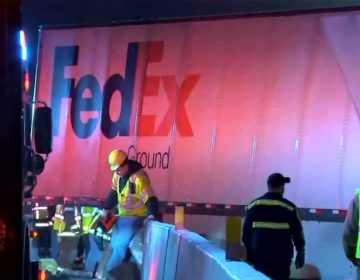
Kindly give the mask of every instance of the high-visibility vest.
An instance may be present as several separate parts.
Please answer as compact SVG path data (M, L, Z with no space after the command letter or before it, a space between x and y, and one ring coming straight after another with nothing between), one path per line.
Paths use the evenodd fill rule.
M59 204L59 205L56 206L55 216L53 218L53 229L59 233L63 232L65 230L66 224L64 218L64 213L63 215L64 210L64 206Z
M88 234L90 231L92 229L94 220L99 216L97 215L101 215L101 209L97 208L99 207L89 206L82 206L81 208L82 226L83 234Z
M34 208L32 208L32 212L34 220L38 221L39 220L47 220L48 218L48 207L46 206L39 206L39 203L36 203Z
M33 219L34 221L34 225L36 228L43 227L48 227L52 226L52 223L48 221L49 214L47 206L39 206L39 203L35 203L35 207L32 208Z
M356 259L360 259L360 189L357 189L358 209L358 235L357 239L356 254Z
M121 177L115 172L113 178L113 182L116 186L118 201L118 212L119 216L133 216L146 217L147 213L147 209L145 204L150 197L154 196L154 193L151 187L149 178L147 174L143 170L139 170L129 178L124 187L120 192L119 185L119 181Z

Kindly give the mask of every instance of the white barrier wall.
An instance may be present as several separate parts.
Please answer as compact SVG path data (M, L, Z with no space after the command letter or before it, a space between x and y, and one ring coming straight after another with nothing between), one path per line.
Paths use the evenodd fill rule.
M142 266L142 279L147 279L151 280L160 279L167 279L164 276L165 264L167 248L168 248L169 232L174 229L174 226L167 224L155 222L150 222L147 227L144 243L144 252Z
M302 221L304 229L304 233L306 242L306 263L303 269L297 270L292 264L291 277L295 279L314 279L337 280L347 280L356 279L356 268L352 265L350 261L346 259L342 246L342 239L343 223L308 221ZM190 215L186 215L185 220L185 228L203 235L214 244L221 248L225 248L225 229L226 217L224 216ZM164 221L169 223L174 220L174 215L164 215Z
M252 279L257 280L270 279L256 271L245 262L229 262L225 260L225 252L206 239L195 233L184 230L176 231L172 225L155 222L151 222L148 227L145 239L145 250L142 271L142 280L181 280L185 279L190 280L209 280Z
M176 279L178 259L179 255L179 250L181 242L182 232L180 231L175 231L173 227L172 229L169 233L169 237L168 242L169 246L167 247L166 256L166 263L165 268L164 279Z

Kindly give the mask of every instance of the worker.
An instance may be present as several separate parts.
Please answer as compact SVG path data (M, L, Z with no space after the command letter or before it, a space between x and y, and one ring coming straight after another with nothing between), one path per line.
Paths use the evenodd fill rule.
M286 183L290 183L290 177L285 177L279 173L273 173L268 177L267 182L268 192L250 203L246 208L246 214L243 226L243 242L247 250L247 261L254 266L255 269L274 279L284 280L289 279L291 262L293 257L295 244L297 253L295 263L296 268L303 267L305 259L305 241L301 221L296 206L291 202L283 197Z
M119 218L112 230L112 236L110 246L112 253L105 271L109 272L124 261L130 242L133 237L149 220L156 219L159 214L159 206L157 197L152 189L149 177L139 162L129 159L126 153L122 150L113 150L109 155L108 159L111 170L114 172L112 178L112 188L105 203L104 208L103 216L107 218L109 214L117 205Z
M345 220L343 234L343 246L346 257L357 267L357 277L356 279L360 280L360 235L358 234L360 226L359 219L359 204L360 194L358 189L357 193L352 200L349 206Z
M79 237L77 245L77 253L75 258L72 264L72 269L77 270L81 270L85 268L85 261L89 252L91 241L89 235L91 231L91 226L98 214L101 214L101 208L96 207L91 205L84 205L80 208L81 210L79 214L78 208L75 208L75 220L77 221L76 225L78 225L79 229ZM88 266L94 265L88 261Z

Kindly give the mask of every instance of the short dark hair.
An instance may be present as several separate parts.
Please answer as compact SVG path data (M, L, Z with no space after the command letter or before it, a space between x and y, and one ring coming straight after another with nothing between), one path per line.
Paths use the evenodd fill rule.
M274 188L278 188L283 186L287 183L291 183L289 182L291 181L289 177L285 177L280 173L273 173L268 177L267 182L268 187Z

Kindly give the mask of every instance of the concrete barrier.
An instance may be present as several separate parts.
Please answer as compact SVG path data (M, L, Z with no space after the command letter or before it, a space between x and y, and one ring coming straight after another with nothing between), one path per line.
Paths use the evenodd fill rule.
M167 240L168 245L166 253L165 267L164 272L164 278L162 279L176 279L177 268L178 262L179 251L181 239L182 231L170 230L169 233L168 242Z
M164 273L166 264L166 255L168 244L169 236L169 232L174 230L174 226L167 224L156 222L150 222L147 226L144 243L144 252L142 266L141 279L147 280L164 279Z
M270 279L256 271L245 262L225 261L225 251L215 246L211 242L197 234L186 230L175 230L174 226L167 224L155 222L149 223L145 237L144 248L145 250L143 259L142 276L142 280L181 280L185 279L190 280L194 279L199 280L204 279L208 280L217 279L225 280L229 279L252 279L257 280Z

